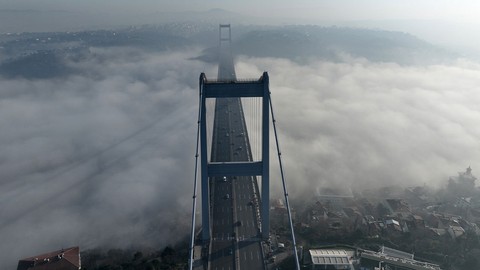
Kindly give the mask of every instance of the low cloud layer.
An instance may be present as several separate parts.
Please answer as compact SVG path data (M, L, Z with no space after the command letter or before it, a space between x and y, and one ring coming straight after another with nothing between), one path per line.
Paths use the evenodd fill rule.
M107 247L164 246L188 235L194 162L199 73L204 71L210 79L216 77L216 66L191 59L201 54L200 50L147 53L134 49L90 48L90 56L77 62L67 62L67 66L80 71L75 75L49 80L0 79L0 127L0 239L0 262L9 269L15 267L17 260L40 252L79 244L84 249L100 246ZM480 166L478 143L480 136L480 65L460 59L453 65L403 66L392 63L375 63L345 56L342 63L315 61L302 65L285 59L239 57L236 66L238 78L256 78L268 70L291 201L298 201L305 194L312 195L317 188L332 185L350 186L354 189L368 188L377 185L423 185L442 186L449 176L471 165L474 173ZM275 197L282 193L275 158L272 151L272 183Z
M0 136L0 236L0 260L2 267L14 268L18 259L54 249L78 244L83 249L99 246L124 248L139 246L162 247L185 236L189 226L195 144L198 90L198 76L201 71L213 72L214 67L188 59L199 54L197 50L147 54L135 49L106 49L90 48L90 57L79 62L70 62L66 65L81 71L78 75L48 80L0 79L0 125L2 129Z
M346 63L314 62L302 66L287 60L259 58L240 58L237 67L237 76L253 77L265 70L269 71L271 89L289 185L293 195L308 194L322 186L347 186L355 190L388 185L420 185L443 186L449 176L471 165L474 171L480 170L480 152L478 146L480 135L480 64L458 59L455 65L448 66L438 65L418 67L413 66L407 67L392 63L373 63L363 59L347 59ZM280 183L274 178L277 183L276 191L280 190Z

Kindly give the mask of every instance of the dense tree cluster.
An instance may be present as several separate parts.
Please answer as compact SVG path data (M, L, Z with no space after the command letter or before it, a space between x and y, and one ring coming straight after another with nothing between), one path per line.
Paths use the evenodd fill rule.
M82 269L87 270L155 270L178 269L185 269L188 261L188 251L186 243L183 243L175 247L169 246L165 247L163 250L155 251L139 251L115 249L111 249L106 251L98 249L85 251L82 255Z

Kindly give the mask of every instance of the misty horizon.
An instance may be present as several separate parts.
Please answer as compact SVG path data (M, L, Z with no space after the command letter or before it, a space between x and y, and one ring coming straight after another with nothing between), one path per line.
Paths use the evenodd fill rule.
M210 23L186 24L165 32L159 23L151 27L117 28L113 31L83 29L81 39L61 31L57 36L28 33L19 34L20 40L2 35L0 61L0 108L2 132L0 136L0 179L1 193L0 236L4 240L0 248L0 263L14 266L18 259L46 250L80 244L82 248L152 246L173 244L188 234L193 177L196 121L198 106L198 76L203 71L210 79L216 75L215 56L208 53L217 46L217 30ZM464 54L424 40L418 35L368 28L318 26L232 25L236 52L235 65L238 78L258 78L264 70L268 72L290 196L293 203L315 196L320 188L338 185L357 191L385 186L427 186L437 189L444 188L451 176L471 165L474 175L479 175L480 154L478 148L480 110L480 62ZM271 156L272 197L281 197L282 192L276 160ZM43 61L59 67L45 74L36 72L50 66ZM118 37L133 36L135 41L115 39L113 33ZM186 33L181 31L192 26L199 27ZM146 39L151 34L159 34L161 38ZM327 31L334 34L323 40ZM53 41L41 43L50 36ZM28 64L40 60L41 65ZM265 44L274 44L265 50Z
M451 5L447 3L435 3L438 14L434 16L424 16L428 10L430 3L425 3L417 7L411 15L405 16L404 11L400 4L395 15L388 16L388 12L380 15L366 9L366 5L350 16L336 16L331 13L326 14L322 5L313 5L311 10L307 8L298 10L292 9L288 12L261 14L254 10L245 10L240 7L227 4L214 6L210 8L201 7L197 8L192 5L186 6L171 3L158 9L154 8L145 10L138 4L135 8L127 9L112 8L106 3L91 10L88 4L73 5L53 5L30 6L10 3L0 10L0 33L78 31L108 29L112 30L139 25L153 24L197 22L216 24L228 22L237 25L269 25L274 26L297 25L320 25L326 27L336 26L406 32L431 43L450 49L468 57L474 57L480 60L480 36L476 30L480 29L480 22L469 15L474 8L469 2L460 10L451 9L451 15L440 8L444 5ZM384 4L387 9L389 4L379 1L376 5L379 11ZM323 16L309 14L317 8ZM327 4L328 8L336 9L335 5ZM359 3L351 3L354 7ZM370 12L376 16L368 16ZM309 13L308 17L301 14Z

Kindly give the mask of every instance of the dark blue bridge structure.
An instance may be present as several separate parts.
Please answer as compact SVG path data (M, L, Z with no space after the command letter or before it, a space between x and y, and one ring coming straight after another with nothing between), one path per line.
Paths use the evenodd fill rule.
M265 247L270 234L269 215L270 180L269 175L269 135L271 107L268 72L264 72L258 80L237 80L231 49L231 32L230 25L219 25L219 58L218 77L214 80L208 79L204 73L200 74L199 84L200 96L197 141L197 161L200 156L201 171L202 227L199 241L203 247L203 263L201 269L223 270L234 269L266 269ZM194 268L194 247L197 174L196 173L193 203L190 269ZM253 104L251 111L247 118L243 103ZM295 258L298 266L295 240L293 236ZM289 216L288 195L284 184ZM260 189L256 178L262 179ZM280 152L278 150L280 165L281 166Z

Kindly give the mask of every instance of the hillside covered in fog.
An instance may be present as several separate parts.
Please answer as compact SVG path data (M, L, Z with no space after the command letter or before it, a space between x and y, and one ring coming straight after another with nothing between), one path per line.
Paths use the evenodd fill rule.
M68 62L79 62L91 53L90 48L139 48L144 50L157 52L190 48L204 48L204 52L198 58L210 62L216 62L216 39L218 34L215 26L207 24L196 25L187 23L178 23L155 26L132 27L127 29L71 32L2 34L0 38L0 75L6 77L49 78L82 72L68 65ZM363 58L375 62L393 62L406 65L421 64L436 64L452 61L456 55L406 33L389 31L335 27L301 26L269 27L235 26L234 31L233 50L235 54L256 57L286 58L298 62L321 60L340 62L350 58Z
M14 266L17 259L64 246L79 245L83 248L154 248L159 251L168 245L174 245L188 233L194 162L195 134L198 106L198 75L204 71L209 79L217 75L218 24L171 23L104 30L69 32L13 33L0 35L0 149L0 262ZM444 187L451 173L470 165L477 170L480 160L478 148L480 64L470 59L465 59L407 33L367 29L311 26L275 26L232 25L232 31L237 77L256 78L268 70L291 201L297 205L332 185L346 187L354 192L381 186L419 186ZM279 181L272 181L272 196L280 196L282 190ZM272 160L271 179L280 180L276 165Z

